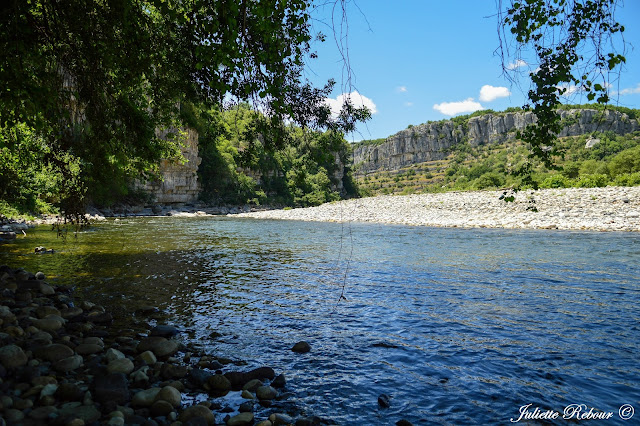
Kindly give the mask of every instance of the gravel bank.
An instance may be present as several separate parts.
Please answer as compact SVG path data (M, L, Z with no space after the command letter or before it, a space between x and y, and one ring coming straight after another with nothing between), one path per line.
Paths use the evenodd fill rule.
M470 228L474 227L501 228L585 230L604 231L640 231L640 187L608 187L604 188L569 188L519 192L513 204L499 200L502 191L453 192L437 194L425 194L401 196L383 196L350 200L326 204L317 207L244 213L235 216L243 217L313 221L388 223L421 226Z

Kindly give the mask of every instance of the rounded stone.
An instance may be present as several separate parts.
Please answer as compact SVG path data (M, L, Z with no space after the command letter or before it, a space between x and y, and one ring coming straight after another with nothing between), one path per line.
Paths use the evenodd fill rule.
M169 403L174 407L179 407L181 404L181 394L178 390L171 386L164 386L158 393L155 398L155 401L165 401Z
M62 401L80 401L83 399L84 393L77 384L73 383L63 383L58 386L55 394L56 398Z
M39 306L36 310L36 315L40 318L44 318L48 316L49 315L56 315L61 316L61 312L55 307L46 305L48 306Z
M136 393L132 398L131 405L135 407L150 407L154 403L155 399L159 392L160 392L161 388L150 388L152 389L143 390Z
M124 426L125 424L125 419L120 417L114 417L110 419L109 420L106 424L109 426Z
M137 352L144 352L149 350L153 352L155 356L161 358L170 356L174 354L178 351L179 347L178 343L173 340L169 340L163 337L152 336L146 338L139 343L137 347Z
M50 318L42 318L34 321L34 325L39 329L43 331L50 332L54 332L62 328L62 322L56 319Z
M227 426L246 426L252 424L254 419L254 414L250 412L244 412L230 418L227 422Z
M256 393L258 399L263 400L272 400L276 398L277 394L277 390L274 388L270 386L261 386L257 388Z
M158 336L167 338L176 335L178 332L177 328L173 326L169 325L158 325L151 330L150 333L151 336Z
M174 411L174 407L168 402L164 400L159 400L154 402L150 409L150 412L153 417L167 416Z
M36 356L46 361L52 362L56 362L74 355L74 351L70 347L63 344L56 343L45 346L36 351Z
M157 361L157 359L153 352L148 350L144 352L139 355L139 358L147 364L150 365L154 365Z
M25 365L28 360L26 355L22 349L18 345L11 344L0 348L0 363L7 369L14 369Z
M182 412L179 417L179 421L185 423L192 419L199 417L204 418L207 424L211 425L215 424L215 418L213 414L210 409L202 405L194 405L189 407Z
M305 341L301 341L297 343L292 347L292 351L298 353L305 353L310 352L311 348L310 344Z
M380 407L385 408L389 408L391 404L390 400L390 396L385 394L382 394L378 396L378 403Z
M242 389L245 390L252 392L255 392L259 387L263 385L262 381L258 379L252 379L243 386Z
M53 338L52 338L51 334L48 333L43 331L37 331L33 333L32 332L31 338L32 342L38 345L47 345L51 344Z
M44 406L33 409L29 414L29 417L39 421L44 421L51 420L57 415L57 411L56 407L52 406Z
M24 419L24 415L22 411L21 411L17 409L11 408L4 411L4 417L6 421L10 424L22 421Z
M60 372L65 373L76 369L80 367L83 363L83 358L79 355L74 355L67 358L62 359L58 361L53 364L54 369Z
M82 343L85 344L91 344L100 346L104 348L104 341L99 337L88 337L84 339Z
M281 374L274 378L274 379L270 385L276 388L284 388L286 385L286 377L283 375L285 374Z
M82 343L75 348L76 352L81 355L88 355L98 353L102 351L104 347L96 344L86 343Z
M49 285L43 282L40 282L39 287L40 292L44 295L54 295L55 293L55 289Z
M122 358L120 359L116 359L110 362L107 367L107 371L111 374L116 373L130 374L134 368L134 364L130 359L126 358Z
M221 391L227 391L231 390L232 386L231 382L223 375L217 374L212 376L208 379L207 383L212 390Z
M113 348L109 348L106 352L105 355L105 359L107 363L110 363L115 360L120 359L124 359L125 355L121 352L118 350Z
M289 415L282 413L274 413L269 416L269 420L271 421L274 426L277 425L286 425L293 424L293 419Z
M60 314L64 319L68 319L73 318L83 313L82 309L78 307L71 307L69 308L64 310L60 312Z
M53 395L57 392L58 388L58 385L56 384L51 383L46 385L41 389L40 393L40 397L49 396Z

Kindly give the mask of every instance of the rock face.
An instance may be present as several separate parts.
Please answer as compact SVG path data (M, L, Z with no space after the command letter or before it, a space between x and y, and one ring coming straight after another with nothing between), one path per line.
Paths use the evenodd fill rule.
M353 161L359 173L368 173L383 170L396 170L414 164L446 158L451 147L460 143L468 143L474 146L493 143L499 143L515 138L515 133L536 121L533 112L515 112L497 115L491 114L470 118L465 124L458 124L453 121L447 121L428 123L406 129L391 136L381 145L360 145L354 147ZM560 114L564 127L559 136L576 136L597 131L612 131L617 134L624 134L640 130L640 126L637 120L629 118L626 114L612 110L601 111L586 109L578 110L562 110Z
M187 128L180 131L186 132L186 136L182 148L182 153L186 161L184 164L167 160L163 160L160 165L160 175L163 179L146 182L139 184L139 188L144 190L154 197L156 202L164 204L173 203L188 203L196 201L199 193L199 184L197 178L197 171L202 159L198 155L198 134L194 129ZM165 136L168 131L160 134L161 137Z

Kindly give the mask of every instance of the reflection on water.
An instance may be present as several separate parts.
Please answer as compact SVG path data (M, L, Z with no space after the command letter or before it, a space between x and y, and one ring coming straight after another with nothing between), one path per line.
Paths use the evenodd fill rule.
M640 409L640 372L636 358L639 352L640 238L637 234L438 229L375 225L355 225L203 218L155 218L123 220L97 226L63 242L46 229L39 229L20 240L0 247L0 263L23 266L29 270L40 270L63 283L131 309L141 305L157 305L174 322L190 330L190 336L203 347L224 356L272 366L287 375L298 405L309 413L330 417L344 424L392 424L401 418L447 424L507 423L525 405L560 411L573 402L616 414L619 406L628 402ZM289 348L298 340L308 340L313 348L309 355L294 355ZM391 394L391 408L383 410L376 405L379 393ZM31 254L37 244L57 250L52 256ZM337 302L344 282L346 301ZM213 341L209 336L214 331L223 336Z

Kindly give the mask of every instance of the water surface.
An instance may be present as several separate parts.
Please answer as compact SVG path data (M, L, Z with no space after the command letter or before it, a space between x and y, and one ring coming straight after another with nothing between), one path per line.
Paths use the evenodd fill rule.
M0 262L45 272L53 281L73 285L99 299L131 309L141 305L154 305L165 311L170 321L188 330L188 339L221 356L249 361L250 366L269 365L285 373L294 401L303 412L332 418L341 424L393 424L402 417L415 423L466 424L509 423L523 404L561 412L568 404L581 404L615 414L607 424L619 422L618 408L627 402L640 409L640 370L638 363L640 332L640 235L629 233L591 233L543 231L444 229L380 225L317 223L219 218L149 218L124 220L98 225L64 241L42 227L13 243L0 245ZM289 348L300 339L313 345L310 354L296 355ZM382 392L391 395L391 408L378 408L377 397ZM31 254L36 244L57 250L52 256ZM212 340L211 332L223 335Z

